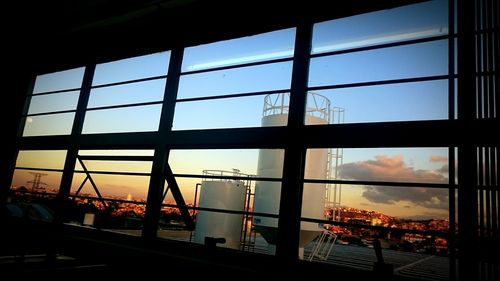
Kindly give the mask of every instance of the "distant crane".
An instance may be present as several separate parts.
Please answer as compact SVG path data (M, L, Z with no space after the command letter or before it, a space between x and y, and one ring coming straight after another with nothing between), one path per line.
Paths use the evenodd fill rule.
M31 172L29 173L34 175L34 179L31 181L26 182L29 184L31 183L32 184L31 189L34 192L42 192L46 190L44 189L46 188L42 187L47 185L46 183L41 181L42 176L44 176L48 175L48 174L33 172Z

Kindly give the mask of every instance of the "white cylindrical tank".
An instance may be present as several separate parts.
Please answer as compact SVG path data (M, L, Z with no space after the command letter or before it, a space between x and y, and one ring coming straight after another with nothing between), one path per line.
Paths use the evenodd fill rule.
M279 214L279 210L281 190L281 183L259 181L255 185L254 212L260 213ZM324 219L325 191L325 184L309 184L305 183L303 191L302 217L320 219ZM284 154L284 150L260 150L259 155L257 174L258 177L280 178L282 175ZM309 150L306 157L305 178L326 179L327 175L328 159L328 149L316 149ZM255 228L265 239L270 245L276 245L276 238L278 222L278 218L273 218L258 216L254 216L253 220L253 224ZM262 126L282 126L287 124L288 114L288 110L287 105L281 105L268 111L266 116L266 108L264 108L264 116L262 119ZM300 242L299 243L300 251L303 252L303 247L317 236L323 230L318 223L305 222L301 222ZM329 120L312 115L307 114L305 117L306 124L328 124ZM280 100L286 102L285 98Z
M197 215L195 233L195 242L200 243L204 243L205 237L225 238L226 244L218 244L218 246L236 249L240 249L240 241L242 233L243 221L243 214L231 214L206 211L200 210ZM204 180L201 185L200 197L199 202L199 207L204 208L210 208L226 210L244 211L245 205L246 188L243 181L231 180Z

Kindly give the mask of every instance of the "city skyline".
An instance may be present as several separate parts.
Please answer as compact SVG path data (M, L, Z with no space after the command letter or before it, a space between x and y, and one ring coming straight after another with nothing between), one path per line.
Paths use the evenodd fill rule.
M348 180L438 183L448 184L448 148L388 148L386 149L344 149L344 163L338 168L342 171L340 179ZM405 187L404 192L398 187L348 185L343 184L341 205L384 212L390 215L402 217L423 217L446 218L448 214L448 189ZM229 170L236 169L245 174L257 176L258 149L248 150L173 150L170 155L169 162L174 173L183 174L197 174L201 176L203 170ZM93 174L92 177L103 196L118 196L125 198L130 193L133 198L146 199L149 182L149 176L134 176ZM21 151L17 166L21 167L62 169L65 155L64 151L47 152ZM86 161L87 170L96 171L127 172L140 172L149 173L151 169L151 162L130 162ZM202 178L176 178L186 202L192 204L196 184L202 182ZM118 151L82 151L82 154L92 155L152 155L152 151ZM13 186L23 186L34 177L29 170L16 170ZM59 186L60 172L42 172L48 174L41 179L53 187ZM75 172L71 191L75 192L87 175ZM88 180L81 193L95 194ZM169 192L165 200L173 200ZM78 163L75 170L83 171ZM41 157L47 157L48 162L41 161Z

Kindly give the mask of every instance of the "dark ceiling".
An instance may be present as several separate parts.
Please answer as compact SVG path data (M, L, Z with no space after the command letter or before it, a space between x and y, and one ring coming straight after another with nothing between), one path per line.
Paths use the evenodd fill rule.
M345 16L377 9L388 8L415 1L395 0L364 1L360 0L340 1L301 0L289 1L256 0L252 1L205 0L54 0L52 1L11 1L5 11L10 17L4 17L2 26L6 29L3 33L15 58L20 59L35 72L43 72L67 68L93 62L100 62L173 48L177 46L187 46L239 36L249 35L274 29L292 26L301 21L316 21Z

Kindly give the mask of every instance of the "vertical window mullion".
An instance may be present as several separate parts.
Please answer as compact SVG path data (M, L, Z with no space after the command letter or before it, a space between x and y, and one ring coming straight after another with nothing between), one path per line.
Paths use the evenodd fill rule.
M87 105L89 100L90 93L95 70L95 64L86 67L83 79L73 124L72 130L65 161L63 174L61 178L61 182L59 192L57 196L58 205L57 206L55 219L57 224L63 222L64 217L64 202L68 197L70 193L73 176L79 148L79 141L83 127Z
M162 200L162 196L164 191L165 181L165 170L168 163L168 156L170 149L165 146L164 142L168 138L172 128L175 106L177 95L184 49L179 48L171 51L170 59L161 113L160 120L159 131L157 135L155 151L152 167L151 177L148 190L147 201L144 223L144 230L142 234L145 239L153 239L157 237L158 220L160 216Z
M278 227L276 255L284 260L291 261L296 260L298 256L300 233L300 225L303 187L302 183L303 179L305 156L305 147L301 143L296 144L300 139L302 130L304 126L309 66L312 36L312 23L305 23L297 26L292 75L290 100L288 122L289 136L290 143L286 144L284 160L282 189L280 201L280 206Z

